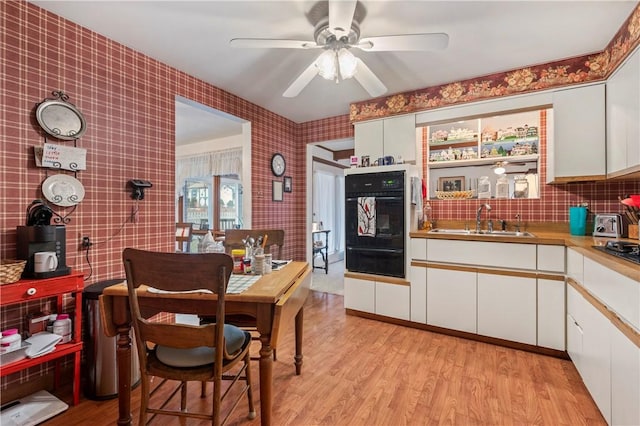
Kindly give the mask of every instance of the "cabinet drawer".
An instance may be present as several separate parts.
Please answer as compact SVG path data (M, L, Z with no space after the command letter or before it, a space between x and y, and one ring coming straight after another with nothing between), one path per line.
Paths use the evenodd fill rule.
M588 258L584 258L584 287L588 289L592 294L620 316L624 320L629 323L635 328L640 329L640 286L637 282L610 269L599 263Z
M430 239L427 248L427 259L430 261L477 265L488 267L503 267L536 270L536 244L529 244L471 241L465 241Z
M56 296L60 294L82 291L84 287L82 276L81 274L76 274L42 280L22 280L15 283L0 286L0 293L3 305L26 302L42 298Z
M425 260L427 255L427 243L428 239L418 238L410 238L410 258L416 260Z
M580 253L573 249L567 249L567 276L573 279L579 283L584 283L583 276L584 278L583 269L584 256Z
M543 271L548 271L564 273L565 271L565 246L549 245L537 245L537 269Z

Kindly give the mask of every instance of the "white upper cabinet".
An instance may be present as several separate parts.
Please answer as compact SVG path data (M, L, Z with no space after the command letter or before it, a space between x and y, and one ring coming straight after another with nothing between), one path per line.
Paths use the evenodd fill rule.
M406 115L404 116L393 117L384 120L383 130L384 136L384 151L385 155L390 155L394 157L397 162L400 159L405 162L415 163L416 159L416 136L415 115Z
M383 138L383 120L375 120L377 121L372 121L354 124L354 154L360 159L364 156L369 156L371 166L377 158L382 157L384 153Z
M553 119L548 121L553 125L553 138L549 138L547 153L547 183L559 183L564 182L604 180L606 176L605 107L605 84L600 84L585 86L557 91L553 92Z
M363 156L369 156L371 166L379 157L389 156L393 156L396 162L401 159L406 163L415 163L416 159L416 136L415 115L405 115L385 119L358 123L354 124L355 148L355 155L361 158Z
M608 80L606 86L606 131L607 135L606 146L606 171L609 178L627 175L633 173L640 173L640 54L637 49L615 72Z

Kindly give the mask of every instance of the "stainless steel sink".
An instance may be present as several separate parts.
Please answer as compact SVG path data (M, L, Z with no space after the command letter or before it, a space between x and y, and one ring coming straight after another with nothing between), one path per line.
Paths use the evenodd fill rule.
M535 235L531 233L527 232L513 231L507 231L495 230L490 232L488 231L480 231L480 234L484 235L495 236L506 236L527 237L535 237Z
M535 236L534 234L527 232L511 231L507 231L495 230L490 232L485 230L482 230L478 232L474 230L457 229L439 228L435 228L427 232L430 233L436 234L457 235L481 235L485 236L506 237L526 237L530 238Z
M467 230L461 229L452 229L440 228L436 228L429 231L427 233L442 234L463 235L477 235L476 231Z

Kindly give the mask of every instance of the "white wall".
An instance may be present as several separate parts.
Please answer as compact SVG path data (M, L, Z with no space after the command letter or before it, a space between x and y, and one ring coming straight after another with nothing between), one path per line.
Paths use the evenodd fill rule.
M243 134L233 136L193 143L184 145L176 146L176 157L181 157L214 151L224 150L234 148L241 148L243 145Z

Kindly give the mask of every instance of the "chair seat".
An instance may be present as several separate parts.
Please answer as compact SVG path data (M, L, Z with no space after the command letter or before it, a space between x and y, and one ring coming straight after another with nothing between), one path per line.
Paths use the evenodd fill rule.
M184 368L204 366L210 366L215 356L215 348L203 346L201 347L184 349L165 346L158 346L155 350L156 359L164 364L174 367ZM251 342L251 334L231 324L224 324L224 333L227 353L232 354L239 352Z

